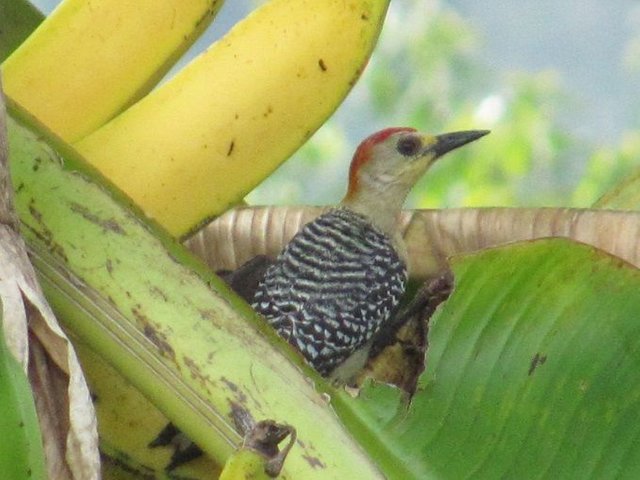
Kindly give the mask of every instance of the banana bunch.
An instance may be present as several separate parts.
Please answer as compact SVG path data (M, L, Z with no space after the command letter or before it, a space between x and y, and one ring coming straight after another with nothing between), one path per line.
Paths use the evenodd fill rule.
M84 156L133 199L146 213L179 238L236 203L308 139L336 108L359 76L373 48L387 5L387 0L345 2L341 0L272 0L256 11L169 81L105 125L76 143L76 147Z
M125 0L86 1L66 0L2 66L10 107L9 131L12 175L17 188L16 202L30 250L48 299L73 338L81 342L80 357L95 395L103 450L112 461L105 464L105 477L116 478L133 471L161 479L172 452L170 448L147 448L168 419L195 441L210 457L176 471L185 478L210 478L224 465L242 439L230 421L231 411L239 405L257 419L271 418L294 426L300 432L282 473L286 478L379 478L379 471L347 434L328 404L328 387L216 277L202 267L174 238L182 236L240 199L312 134L337 106L362 71L375 42L389 1L379 0L337 1L273 0L260 8L171 80L151 93L146 93L167 65L214 13L220 2L208 1L129 2ZM174 16L170 40L164 26L170 12ZM138 19L137 28L118 28L133 17ZM155 59L138 66L141 56ZM143 221L143 212L158 223ZM96 63L95 51L106 52Z
M168 70L209 24L221 6L223 0L140 0L133 2L122 0L103 0L99 2L88 0L65 0L2 65L2 70L5 93L33 114L67 142L74 142L102 125L148 93Z
M309 138L338 106L362 72L376 41L389 0L362 0L346 3L342 0L273 0L262 6L165 84L143 97L166 68L218 10L221 1L172 0L168 2L108 0L96 7L88 0L66 0L2 66L7 94L79 150L81 154L135 201L145 213L180 238L236 203ZM96 63L96 52L109 52ZM133 106L120 112L141 97Z

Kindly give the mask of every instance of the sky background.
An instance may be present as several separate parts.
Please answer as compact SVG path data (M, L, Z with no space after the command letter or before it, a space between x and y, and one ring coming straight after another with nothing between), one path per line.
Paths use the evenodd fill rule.
M605 140L616 135L636 118L640 99L639 76L629 74L629 61L631 43L640 29L640 3L628 0L616 0L604 2L595 0L496 0L481 2L470 0L452 0L446 3L452 6L476 28L484 42L481 54L488 67L498 71L521 69L533 72L551 69L557 71L564 85L574 98L574 108L572 126L580 133Z

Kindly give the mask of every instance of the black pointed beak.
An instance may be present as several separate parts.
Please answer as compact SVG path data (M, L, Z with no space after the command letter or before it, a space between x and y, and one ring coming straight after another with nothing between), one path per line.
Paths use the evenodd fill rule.
M435 152L436 157L440 157L448 152L453 150L478 139L491 132L488 130L472 130L470 131L464 131L448 133L436 136L437 143L429 148L431 151Z

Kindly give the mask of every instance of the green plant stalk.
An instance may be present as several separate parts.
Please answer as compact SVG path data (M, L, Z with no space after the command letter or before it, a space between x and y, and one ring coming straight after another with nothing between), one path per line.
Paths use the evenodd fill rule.
M256 420L268 418L297 427L300 441L287 460L284 471L289 478L379 478L379 472L343 429L324 398L300 371L322 384L309 368L301 366L298 356L251 312L249 307L230 293L217 277L204 269L186 250L155 225L141 219L140 212L71 150L10 101L9 138L11 167L16 193L16 205L23 224L23 233L49 300L68 329L105 359L218 462L223 463L240 440L230 422L231 406L247 409Z
M20 364L13 356L6 345L2 323L2 307L0 302L0 403L2 410L0 417L0 478L16 480L38 480L46 478L43 449L38 419L29 382Z

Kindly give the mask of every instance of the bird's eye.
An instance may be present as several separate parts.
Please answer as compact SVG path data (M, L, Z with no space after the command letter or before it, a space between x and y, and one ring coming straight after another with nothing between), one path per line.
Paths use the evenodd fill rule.
M406 156L414 156L419 152L422 147L421 139L417 136L413 135L407 135L399 139L397 145L397 150L401 155Z

